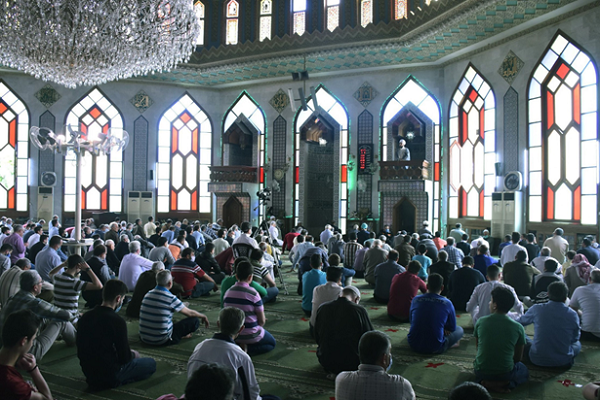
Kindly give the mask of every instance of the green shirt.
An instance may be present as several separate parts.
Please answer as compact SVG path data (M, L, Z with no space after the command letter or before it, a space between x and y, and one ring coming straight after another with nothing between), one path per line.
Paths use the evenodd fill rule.
M230 287L231 288L237 281L236 276L228 276L222 281L220 285L221 295L221 307L223 307L223 303L224 295ZM260 294L261 298L267 296L267 290L262 286L258 283L254 281L249 286L253 288Z
M522 325L513 320L505 314L499 314L495 313L478 319L474 329L474 336L478 341L478 345L476 358L474 362L474 369L484 374L497 375L507 373L513 370L514 366L514 361L513 359L516 346L525 344L526 340L525 331Z

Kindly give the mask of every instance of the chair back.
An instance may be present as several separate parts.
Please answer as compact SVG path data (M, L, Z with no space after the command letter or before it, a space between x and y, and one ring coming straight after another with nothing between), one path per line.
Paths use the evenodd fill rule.
M240 257L246 257L250 258L251 251L255 248L252 245L244 243L237 243L232 246L233 254L235 259L239 258Z

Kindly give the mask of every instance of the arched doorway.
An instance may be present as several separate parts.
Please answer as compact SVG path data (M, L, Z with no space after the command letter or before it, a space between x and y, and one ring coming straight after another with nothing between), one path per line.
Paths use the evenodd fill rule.
M393 208L393 226L394 232L404 230L407 232L416 232L416 219L417 209L414 203L407 198L408 197L403 197L397 202Z
M240 225L243 220L244 222L243 206L241 202L234 196L230 196L228 200L224 204L222 208L222 213L224 222L224 226L230 227L235 224Z

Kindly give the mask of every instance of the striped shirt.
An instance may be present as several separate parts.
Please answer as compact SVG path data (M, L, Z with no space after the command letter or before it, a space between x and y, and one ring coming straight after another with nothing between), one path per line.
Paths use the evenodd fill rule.
M16 294L20 289L20 282L19 284L20 277L23 272L23 270L17 266L13 266L8 270L4 272L0 278L0 306L4 307L6 304L9 298Z
M57 307L64 309L75 315L78 311L78 302L81 291L85 289L87 282L75 278L66 272L54 276L54 302Z
M172 317L174 312L179 312L185 308L184 304L166 288L161 286L158 286L147 293L142 301L140 312L140 318L139 331L141 340L147 344L160 345L165 343L172 337L173 327Z
M357 251L363 248L363 246L356 242L347 242L344 246L343 255L344 253L344 267L349 268L353 268Z
M186 259L178 259L173 265L171 271L173 281L182 285L184 290L183 296L190 296L192 293L196 285L196 279L202 279L206 274L196 262Z
M248 283L244 282L236 282L225 294L223 302L223 307L233 306L245 312L245 328L240 334L237 339L240 343L250 344L259 342L264 336L264 329L258 323L257 312L264 312L263 304L260 296L256 290L250 287Z

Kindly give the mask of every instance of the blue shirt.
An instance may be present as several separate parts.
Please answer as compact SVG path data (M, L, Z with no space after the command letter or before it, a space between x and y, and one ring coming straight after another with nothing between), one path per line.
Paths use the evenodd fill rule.
M518 320L524 327L532 323L535 325L535 333L532 346L529 355L530 359L535 365L547 367L554 367L563 366L571 363L574 357L573 346L578 342L580 335L580 327L578 314L572 309L568 307L563 303L552 301L548 301L547 303L534 305L522 316Z
M192 231L192 236L196 239L197 245L199 248L201 245L205 245L205 241L200 231L194 231L193 233Z
M312 311L312 306L313 292L314 288L318 286L326 283L326 273L318 269L311 269L302 276L302 308L307 311Z
M456 317L453 304L447 299L440 295L432 293L427 293L415 297L412 302L409 317L411 323L410 330L408 334L408 342L411 348L416 351L422 353L438 353L442 351L445 341L444 329L454 333L456 326Z
M475 269L481 272L484 277L487 275L487 267L488 267L493 264L497 264L500 262L499 261L485 254L479 254L474 257L474 269Z
M432 264L432 259L424 255L416 255L411 259L414 260L419 261L421 264L421 269L417 275L422 279L426 281L428 277L427 270Z
M170 244L174 239L174 231L168 230L164 232L163 232L161 236L167 238L167 243Z
M44 281L50 282L52 283L53 281L48 274L56 267L62 263L61 259L57 253L57 251L47 245L46 247L37 254L35 261L35 268Z

